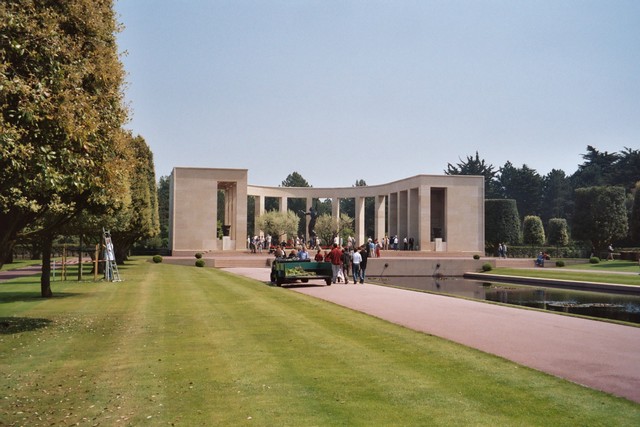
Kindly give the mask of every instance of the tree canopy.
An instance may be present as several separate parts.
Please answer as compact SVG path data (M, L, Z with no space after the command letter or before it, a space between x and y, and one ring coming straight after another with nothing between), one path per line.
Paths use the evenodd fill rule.
M71 0L63 2L30 2L7 0L0 5L0 137L0 266L20 235L28 225L32 231L46 231L41 227L56 227L86 207L106 206L128 192L122 178L127 169L126 156L127 143L120 129L128 117L122 94L124 71L118 55L115 37L117 26L111 1Z
M621 187L601 186L576 189L575 212L572 233L574 238L590 242L596 250L601 251L616 240L625 237L628 230L628 222L625 204L625 190Z

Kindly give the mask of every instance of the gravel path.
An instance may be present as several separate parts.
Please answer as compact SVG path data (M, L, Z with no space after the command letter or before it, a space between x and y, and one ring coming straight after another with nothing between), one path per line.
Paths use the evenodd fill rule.
M640 403L640 328L492 304L369 284L361 285L341 285L323 286L318 282L305 287L292 286L291 290L335 303L419 331L447 339L571 381L591 388L607 392ZM226 271L268 282L269 268L233 268Z

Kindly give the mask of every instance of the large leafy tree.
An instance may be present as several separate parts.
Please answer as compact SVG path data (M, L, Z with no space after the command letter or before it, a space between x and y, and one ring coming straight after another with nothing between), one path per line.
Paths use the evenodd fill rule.
M640 245L640 180L635 184L633 202L630 215L630 233L631 243L636 246Z
M587 148L587 153L582 155L584 162L580 165L575 173L571 177L573 188L583 188L595 186L614 185L616 170L616 165L620 158L618 153L601 152L594 147L590 145Z
M625 147L625 149L619 153L619 158L615 165L613 182L609 183L612 185L620 185L629 190L636 188L636 184L640 179L640 150Z
M500 198L501 196L496 180L497 172L491 164L486 163L484 159L480 159L478 152L476 150L475 157L469 156L464 160L460 160L459 164L453 165L448 162L447 169L443 172L447 175L479 175L484 176L485 184L485 198L487 199Z
M127 147L120 130L126 119L127 112L122 101L123 68L118 56L115 36L117 26L111 1L74 0L62 1L30 1L6 0L0 5L0 141L0 266L20 235L29 225L31 231L50 237L56 234L54 230L86 207L106 206L126 191L122 177L127 168L124 153Z
M157 193L153 155L151 151L143 138L139 136L135 137L129 135L130 147L129 151L130 163L133 167L129 181L131 202L117 213L117 221L111 229L111 234L114 247L116 262L121 265L126 258L130 248L137 241L157 235L159 231L158 206Z
M280 241L284 235L294 235L297 229L300 219L298 215L291 211L283 212L273 211L266 212L256 219L256 226L267 234L269 234L275 237L276 241Z
M538 215L542 193L542 179L538 173L524 164L521 168L515 168L511 162L507 162L504 166L500 168L500 176L498 180L500 185L503 196L508 199L515 199L519 212L522 217L529 215Z
M628 222L625 204L625 192L622 187L602 186L597 186L577 189L575 193L575 211L573 222L572 236L576 239L590 242L597 251L602 251L609 244L626 236L628 229Z
M570 214L573 202L573 190L569 179L563 170L554 169L542 178L542 191L540 209L540 215L543 221L548 221L552 218L568 218Z
M485 237L487 249L496 248L499 243L519 244L521 232L520 221L516 201L511 199L490 199L485 201Z
M294 171L286 177L286 179L282 181L281 186L284 187L312 187L300 173ZM306 199L296 198L294 199L288 199L287 204L287 209L298 214L302 211L307 211ZM305 221L300 221L297 233L298 236L304 236L306 232L305 229Z
M170 213L169 209L170 193L170 176L161 176L158 182L157 192L158 208L160 232L160 237L164 248L168 247L169 229L169 219ZM249 212L253 212L253 210L248 210Z

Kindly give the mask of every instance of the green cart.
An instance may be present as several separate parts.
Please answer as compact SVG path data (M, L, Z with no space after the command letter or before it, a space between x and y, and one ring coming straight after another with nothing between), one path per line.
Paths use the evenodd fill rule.
M271 282L280 286L286 283L294 283L300 281L305 284L310 280L320 279L325 281L326 285L331 285L332 275L332 267L330 262L318 262L306 260L275 259L272 264L270 278Z

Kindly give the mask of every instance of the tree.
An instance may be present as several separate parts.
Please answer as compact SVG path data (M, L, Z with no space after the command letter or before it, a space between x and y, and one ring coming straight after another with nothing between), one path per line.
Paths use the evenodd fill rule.
M569 242L569 236L567 220L563 218L550 218L548 225L547 234L548 244L558 247L561 246L566 246ZM559 256L559 251L557 250L556 256Z
M120 179L127 166L123 155L126 145L119 132L127 117L127 111L122 101L123 69L118 57L115 35L117 28L111 1L71 0L63 2L29 2L5 0L0 7L0 145L0 266L25 228L31 226L31 232L40 233L50 239L57 228L87 206L106 206L126 191ZM49 268L43 264L43 278Z
M633 190L636 186L637 182L640 181L640 150L625 147L623 151L621 152L613 170L613 181L609 185L620 185L629 190Z
M162 247L166 248L168 247L169 229L169 219L170 213L169 209L170 191L170 176L161 176L158 182L157 190L158 208L160 232L160 236L162 243Z
M625 204L625 193L623 187L599 186L576 189L575 195L575 209L572 232L574 239L589 241L597 251L601 251L617 240L626 236L628 229L628 222Z
M476 150L475 157L467 156L466 160L462 160L455 166L448 162L447 169L443 172L447 175L477 175L484 176L485 184L485 199L501 198L496 180L497 171L494 169L493 165L485 163L484 159L481 160L477 151Z
M294 171L286 177L286 178L281 184L282 187L312 187L298 172Z
M322 244L329 245L333 243L333 239L336 233L338 233L338 224L330 215L324 214L318 217L316 223L316 231L318 238L320 238Z
M485 237L486 243L489 248L495 248L501 242L512 244L518 244L520 241L520 220L515 200L509 199L490 199L485 201Z
M539 209L542 193L542 179L536 171L524 165L520 168L515 167L508 161L500 170L500 176L498 180L503 196L508 199L515 199L520 213L523 217L527 215L535 215L539 213Z
M143 138L139 136L135 137L129 135L130 147L130 164L132 165L131 176L129 180L130 186L131 202L117 213L117 222L110 230L114 247L115 259L118 264L123 264L131 247L137 241L157 235L159 231L158 206L157 193L153 155L151 151Z
M291 211L283 212L273 211L266 212L256 219L256 224L258 229L262 230L266 233L276 237L279 242L285 235L295 235L300 219L298 215Z
M287 177L281 184L284 187L303 187L307 188L312 186L297 172L295 171L290 174ZM302 211L307 211L306 200L299 198L287 199L287 209L292 211L298 214ZM301 221L299 224L299 228L295 234L298 236L304 236L306 232L305 227L305 221Z
M552 218L568 218L572 209L573 197L573 190L569 179L562 170L553 169L546 175L542 179L542 192L540 208L540 215L543 221L548 221Z
M634 191L633 203L630 216L630 237L633 245L640 246L640 181L638 181L635 186Z
M619 154L615 153L601 152L592 146L587 145L587 153L582 155L584 162L578 168L571 178L573 188L583 188L595 186L614 185L614 180L616 165L620 158Z
M540 246L544 244L545 240L545 236L544 229L542 221L540 218L541 217L529 215L524 218L522 231L523 237L523 243L528 245L535 246Z

